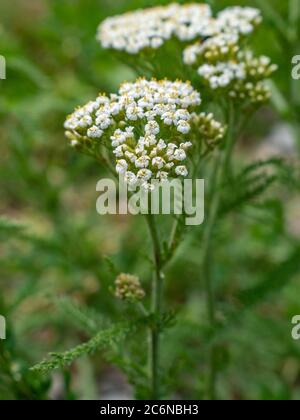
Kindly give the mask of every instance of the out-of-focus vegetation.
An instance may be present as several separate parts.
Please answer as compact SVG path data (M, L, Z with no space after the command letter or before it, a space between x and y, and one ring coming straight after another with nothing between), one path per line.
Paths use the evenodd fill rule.
M0 6L0 52L7 60L7 79L0 82L0 183L0 279L1 283L0 312L7 320L7 340L0 342L0 399L43 399L50 398L77 399L110 398L117 395L133 397L129 382L138 384L138 397L144 396L145 372L139 367L145 364L144 337L138 328L131 328L130 321L133 309L128 308L125 317L123 304L116 301L110 291L113 280L120 271L139 274L146 291L150 290L149 242L145 238L146 227L141 217L99 217L95 210L96 195L95 186L104 171L92 161L70 150L63 136L63 121L76 105L83 104L101 91L115 91L121 81L134 78L134 74L100 47L95 38L97 26L105 17L128 10L168 2L133 0L2 0ZM197 400L203 395L207 349L213 345L218 347L218 394L225 399L300 399L300 343L291 339L291 318L300 312L300 181L297 165L299 149L300 82L291 79L291 56L300 54L299 31L293 32L294 17L286 2L272 0L256 1L211 1L217 10L232 4L262 6L266 21L252 43L258 53L267 53L280 67L274 78L274 102L258 113L240 144L235 157L243 181L237 185L229 185L216 231L214 276L216 280L219 329L212 335L207 325L204 293L199 280L199 254L201 247L201 228L181 247L166 274L166 295L171 313L166 314L166 329L163 339L164 392L166 396ZM99 331L107 332L96 345L99 351L74 363L71 370L58 370L54 374L41 376L28 369L51 351L63 351L88 340ZM135 355L135 365L127 362L127 350ZM250 178L258 183L250 190L246 189ZM243 169L259 159L262 163Z

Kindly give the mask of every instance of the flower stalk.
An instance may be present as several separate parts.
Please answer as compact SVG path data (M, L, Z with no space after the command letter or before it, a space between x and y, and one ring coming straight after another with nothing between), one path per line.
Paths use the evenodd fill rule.
M152 242L154 259L154 267L152 289L152 302L151 309L154 320L150 328L149 358L150 380L151 398L157 401L161 397L159 372L160 366L160 318L162 311L163 278L162 268L163 264L161 245L155 217L150 214L146 216Z
M224 179L234 144L234 120L234 108L231 103L229 114L229 122L227 135L223 149L218 151L218 156L215 160L215 165L211 182L211 200L210 209L203 236L202 272L207 301L207 314L211 330L214 331L216 327L216 307L213 282L212 274L213 260L213 236L221 201L221 197L222 183ZM217 373L216 364L216 348L212 346L209 353L209 369L207 385L207 396L209 400L216 400L216 377Z

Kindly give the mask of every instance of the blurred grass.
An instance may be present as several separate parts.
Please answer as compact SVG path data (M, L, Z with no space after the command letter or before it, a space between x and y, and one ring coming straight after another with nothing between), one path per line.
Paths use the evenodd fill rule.
M7 60L7 80L0 82L0 215L0 256L1 284L0 313L8 318L8 340L0 343L0 399L46 398L55 384L29 373L27 368L51 350L64 350L88 337L88 333L79 331L57 307L52 298L63 294L118 322L123 317L122 306L116 304L108 290L115 275L112 270L138 273L149 291L149 262L147 256L150 244L145 239L145 228L141 219L115 217L100 218L94 209L96 198L95 186L103 169L69 149L63 135L63 121L75 106L92 98L100 91L115 91L121 80L134 78L133 74L99 46L95 39L97 25L106 16L149 5L168 3L168 1L114 0L13 0L0 3L0 52ZM218 390L224 399L300 399L300 345L290 339L291 317L300 311L299 297L300 291L299 233L289 227L296 222L290 219L289 206L296 199L299 213L299 190L284 183L269 190L267 199L237 210L232 218L220 226L217 236L218 250L215 272L220 310L219 317L222 333L215 339L222 350L220 364L221 376ZM183 398L199 398L203 388L201 372L206 370L205 349L212 339L206 326L205 298L197 281L200 240L193 236L181 249L174 264L167 272L167 292L170 306L178 312L179 323L166 334L164 342L165 365L169 368L168 382L172 395L179 395ZM282 92L288 92L290 83L290 63L282 51L273 31L265 25L252 43L259 53L267 53L280 67L274 79ZM99 381L105 381L106 363L100 354L91 359L92 367L73 369L72 385L80 398L99 397ZM244 141L244 148L259 146L257 139L267 136L282 117L269 107L259 114ZM218 10L230 4L249 4L254 2L221 0L213 2ZM284 19L287 12L285 3L271 0ZM62 375L63 389L59 395L69 395L68 379ZM134 342L130 346L138 361L144 358ZM82 380L86 381L90 394L77 385ZM240 161L247 161L247 154L241 149ZM195 338L195 325L202 332ZM221 247L229 241L231 246Z

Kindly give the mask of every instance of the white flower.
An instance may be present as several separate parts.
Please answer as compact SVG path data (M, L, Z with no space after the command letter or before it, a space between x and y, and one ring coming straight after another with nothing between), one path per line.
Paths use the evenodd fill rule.
M115 156L119 158L124 156L124 151L122 145L117 147L116 147L114 151L113 152Z
M164 171L160 171L158 172L156 177L161 180L167 180L168 178L168 174L169 176L168 172Z
M173 150L174 151L177 147L177 145L173 143L168 143L168 149Z
M140 170L139 170L137 174L137 178L142 180L145 181L149 181L151 179L152 175L152 171L148 169L142 169Z
M111 115L114 116L118 115L120 113L121 109L121 105L118 103L112 103L111 105L110 103L109 110Z
M133 163L137 160L137 156L132 152L126 151L125 154L126 158L130 161L129 162Z
M143 182L145 183L142 183L141 188L146 191L149 192L154 191L155 187L153 184L147 182Z
M164 43L164 39L159 37L156 37L151 39L151 43L150 44L153 49L157 49L161 47Z
M192 65L196 63L200 44L198 43L187 47L184 51L183 56L183 60L186 65Z
M185 109L180 109L175 112L175 117L176 121L180 121L180 120L184 121L188 121L190 118L190 113Z
M191 143L193 142L184 142L186 143L182 143L180 144L180 148L184 150L185 151L186 151L190 148L191 148L193 144Z
M186 159L186 153L185 151L181 149L176 149L174 155L174 159L178 161L182 161Z
M78 120L73 116L71 117L70 117L66 120L64 124L64 128L67 130L76 130L76 129L78 126Z
M150 121L145 127L145 132L148 134L152 135L156 135L160 132L160 128L158 123L155 121Z
M130 186L135 186L137 182L137 178L135 174L134 173L130 171L126 171L124 175L124 179L126 183Z
M84 115L78 122L78 126L81 128L86 128L91 126L93 122L93 121L90 115Z
M92 139L99 138L103 135L103 131L98 127L95 125L93 126L87 130L87 136Z
M96 120L96 124L101 130L105 130L111 125L112 121L108 114L104 113L97 116Z
M177 127L177 131L183 134L185 134L189 133L189 132L191 128L188 122L187 122L183 120L181 120L180 122L179 120Z
M126 113L127 118L132 121L136 121L144 117L144 113L142 108L135 105L132 105L127 108Z
M125 143L126 139L126 135L122 130L118 129L117 129L111 137L112 145L113 147L117 147L124 143Z
M175 169L175 171L176 175L186 177L188 175L188 171L186 167L187 166L177 166Z
M164 140L162 139L161 138L157 144L157 150L161 151L165 149L167 146Z
M146 146L148 147L153 146L157 144L157 140L154 134L151 134L151 135L146 132L145 140L144 141Z
M126 137L129 138L134 136L134 127L130 126L128 127L126 127L125 132Z
M142 156L138 158L135 162L136 169L137 168L147 168L149 166L149 162L150 158L147 156Z
M162 157L158 156L152 159L152 164L153 166L159 168L157 169L162 169L164 166L165 165L165 161Z
M117 163L116 168L116 172L119 174L123 174L127 171L128 165L126 161L127 160L122 159L120 160L118 160Z
M172 125L175 118L175 116L173 112L169 111L167 112L166 112L161 116L163 117L161 117L165 125Z
M100 95L96 98L95 102L97 103L98 107L109 104L109 98L105 95Z

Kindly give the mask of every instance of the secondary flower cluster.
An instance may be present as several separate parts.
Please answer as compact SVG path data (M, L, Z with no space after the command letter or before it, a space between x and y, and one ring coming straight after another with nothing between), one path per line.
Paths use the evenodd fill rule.
M131 302L135 302L141 300L145 297L145 292L142 287L140 281L138 277L130 274L121 273L115 280L115 291L114 293L117 298L122 300L126 300Z
M224 126L219 122L214 119L214 115L211 113L208 114L204 113L199 114L194 116L193 122L197 130L198 136L206 143L207 150L213 149L224 137L226 130Z
M197 68L198 73L211 90L216 91L221 91L227 93L232 99L242 101L246 100L253 104L258 104L266 101L270 95L269 89L264 82L277 68L268 57L264 56L256 58L251 51L244 51L241 45L241 36L235 31L220 34L210 38L201 43L199 42L194 45L187 47L184 52L184 60L185 64L193 66Z
M258 9L250 7L242 7L236 6L227 8L220 12L217 17L218 25L221 31L239 34L242 35L248 35L252 33L257 26L261 24L262 18L260 11Z
M198 38L202 40L215 35L226 32L247 35L253 31L261 22L262 18L259 10L249 7L230 7L221 12L215 17L213 17L211 7L205 4L193 4L181 5L174 3L169 5L130 12L122 15L108 18L99 26L97 37L103 48L111 48L120 51L124 51L130 54L137 54L146 49L159 49L165 42L173 37L181 41L186 42L192 41Z
M206 63L214 64L218 62L223 61L234 58L237 54L239 50L239 36L235 33L223 33L207 39L203 42L197 42L197 43L187 47L184 51L184 60L185 64L190 65L199 65Z
M215 20L211 17L212 13L210 7L204 4L196 4L180 5L175 3L164 7L158 7L130 12L120 16L111 17L107 19L99 26L98 35L98 39L104 48L110 48L132 54L136 54L147 48L154 49L158 49L163 45L165 41L175 37L182 41L189 41L199 37L204 37L212 35L217 30Z
M101 143L107 145L114 155L116 172L123 177L132 190L141 187L147 190L152 188L151 179L165 180L169 177L188 176L188 170L185 164L189 150L193 145L192 139L197 138L197 142L212 143L220 140L224 133L223 127L209 116L201 114L201 118L194 112L201 103L200 95L190 84L179 81L171 82L167 80L159 81L154 79L149 81L142 78L133 83L122 83L118 93L109 97L101 95L94 101L77 110L69 116L65 124L66 134L73 146L77 146L93 153ZM198 134L203 127L203 136Z

